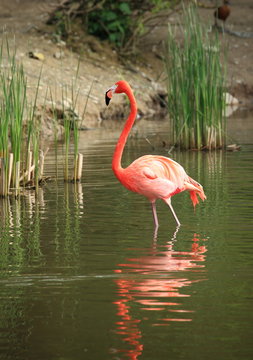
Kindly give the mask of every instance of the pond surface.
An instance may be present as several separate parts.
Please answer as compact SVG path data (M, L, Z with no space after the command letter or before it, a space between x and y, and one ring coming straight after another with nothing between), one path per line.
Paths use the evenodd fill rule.
M204 186L208 201L199 205L194 213L188 193L181 193L171 200L182 225L178 230L169 210L163 202L157 203L160 226L157 239L153 240L153 221L150 206L146 199L123 188L114 177L111 171L111 158L117 134L99 130L92 135L83 134L88 138L94 136L91 145L84 142L84 167L82 185L64 184L62 180L50 182L41 190L36 201L33 193L28 192L16 200L12 198L0 201L1 222L0 227L0 359L21 360L135 359L155 360L166 359L223 359L253 359L252 328L253 315L252 308L253 248L252 164L253 145L245 145L240 152L196 152L172 153L173 158L184 166L187 172ZM124 164L146 153L157 153L167 156L165 135L156 124L156 135L152 125L146 125L146 138L138 139L135 130L124 154ZM46 172L53 174L55 170L53 153L47 159ZM148 141L156 147L154 151Z

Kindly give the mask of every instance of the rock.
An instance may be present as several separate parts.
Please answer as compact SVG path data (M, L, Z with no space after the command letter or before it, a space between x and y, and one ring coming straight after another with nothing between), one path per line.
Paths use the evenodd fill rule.
M29 57L35 59L42 61L46 60L45 59L44 55L43 54L38 52L34 52L30 51L28 54Z
M59 60L63 58L64 58L64 52L60 51L58 51L53 54L54 58L58 59Z
M230 151L237 151L241 149L241 146L236 144L229 144L231 145L227 145L227 150Z
M239 104L239 100L231 95L232 94L226 93L225 94L225 99L226 105L237 105Z

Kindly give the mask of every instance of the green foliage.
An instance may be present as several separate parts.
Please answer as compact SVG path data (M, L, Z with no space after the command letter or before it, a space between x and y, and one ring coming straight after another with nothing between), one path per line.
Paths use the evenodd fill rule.
M55 20L57 24L57 29L56 33L61 37L65 38L67 34L69 34L71 30L70 20L68 16L62 12L61 11L57 11L55 15Z
M122 47L130 34L130 29L132 25L131 15L132 13L129 3L123 2L107 1L108 5L89 14L88 21L88 29L89 33L98 37L103 40L107 39L117 47Z
M88 1L78 0L69 0L68 2L60 6L49 19L47 23L56 25L56 34L67 40L75 28L76 30L76 24L81 21L81 25L82 29L86 29L88 33L96 36L103 40L108 40L116 49L124 51L125 55L127 50L133 51L135 45L143 34L147 31L146 25L153 15L171 7L179 2L179 0L171 0L167 1L161 0L121 0L117 1L111 0L92 0Z
M116 48L124 50L129 50L129 48L134 47L134 45L146 31L146 22L151 19L153 15L172 6L178 2L177 0L166 1L162 0L126 1L120 1L116 2L113 0L106 0L102 7L88 14L88 31L89 33L98 37L103 40L108 39Z
M8 38L2 40L0 47L0 138L0 158L3 165L0 171L0 196L7 196L11 184L14 187L17 195L19 190L20 176L26 170L23 168L28 152L32 146L34 150L38 145L39 133L38 124L36 124L34 115L41 73L40 73L34 99L30 104L27 95L27 79L25 75L22 63L17 62L15 48L12 52L9 47ZM38 164L35 159L35 174ZM9 160L13 155L13 168L11 165L12 161ZM25 135L27 135L27 142L24 144ZM27 134L25 134L25 123L27 130Z

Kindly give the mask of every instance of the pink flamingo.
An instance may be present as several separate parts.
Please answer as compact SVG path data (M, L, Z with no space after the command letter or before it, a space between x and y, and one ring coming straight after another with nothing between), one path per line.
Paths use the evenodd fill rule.
M162 199L169 206L178 226L180 226L180 223L171 204L171 197L176 194L186 190L190 191L190 195L194 208L198 201L197 194L202 200L206 199L202 186L197 182L187 175L184 169L181 165L169 158L157 155L146 155L137 159L126 168L122 168L121 163L122 154L130 131L136 118L137 112L137 104L132 90L129 84L125 81L119 81L107 90L105 97L106 105L108 105L114 93L124 93L129 97L131 111L116 146L112 162L112 169L115 175L122 184L124 186L131 191L141 194L148 198L151 203L155 227L157 229L159 225L156 209L156 199Z

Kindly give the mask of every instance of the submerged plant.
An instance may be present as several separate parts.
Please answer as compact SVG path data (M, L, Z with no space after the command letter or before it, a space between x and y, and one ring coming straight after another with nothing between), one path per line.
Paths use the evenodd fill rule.
M217 34L210 35L205 27L201 23L195 8L191 6L184 10L185 26L182 28L183 40L182 44L179 43L171 27L169 26L165 60L165 65L167 76L168 100L168 108L172 125L173 145L178 146L184 149L194 148L199 149L212 149L225 147L225 130L226 126L225 117L225 96L224 92L225 78L225 71L221 63L221 51L220 42Z

